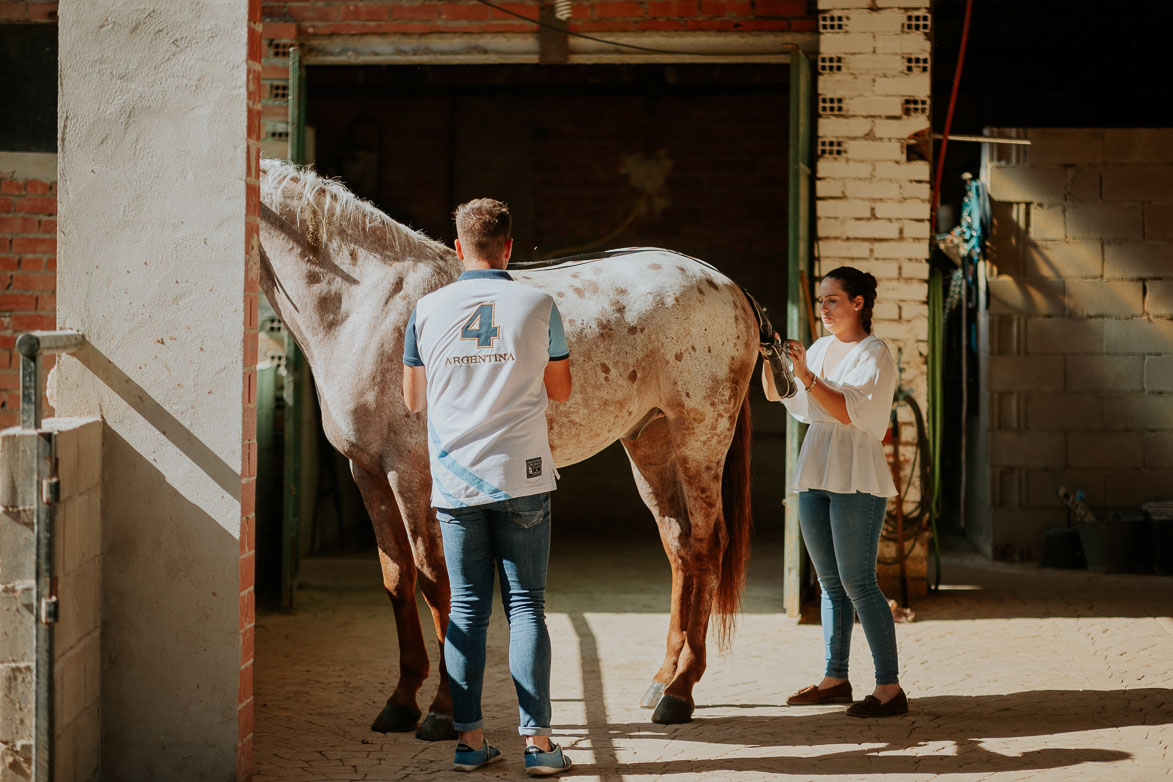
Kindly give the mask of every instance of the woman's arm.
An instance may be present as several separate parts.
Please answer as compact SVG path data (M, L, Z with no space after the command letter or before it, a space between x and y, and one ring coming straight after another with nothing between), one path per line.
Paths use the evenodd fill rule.
M821 381L806 365L806 349L796 340L787 340L786 351L793 364L795 378L802 383L808 394L814 398L825 411L843 424L852 424L848 411L845 395Z

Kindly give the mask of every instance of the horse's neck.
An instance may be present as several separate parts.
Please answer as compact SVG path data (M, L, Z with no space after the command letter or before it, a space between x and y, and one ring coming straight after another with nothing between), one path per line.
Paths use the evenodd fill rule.
M267 210L262 210L262 243L264 250L260 273L261 288L280 317L312 362L314 355L334 348L348 322L360 321L374 327L402 329L415 302L425 294L455 279L461 267L454 252L434 243L398 247L399 257L382 254L376 233L352 243L343 235L328 239L321 245L316 244L312 225L306 230L292 228Z

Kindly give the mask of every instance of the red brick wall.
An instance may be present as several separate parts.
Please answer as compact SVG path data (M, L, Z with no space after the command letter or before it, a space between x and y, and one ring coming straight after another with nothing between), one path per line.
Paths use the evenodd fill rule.
M0 427L19 425L19 358L14 349L15 338L23 331L55 328L56 282L56 183L15 177L11 171L0 171ZM46 371L52 367L52 358L45 360ZM52 410L46 407L45 414L50 415Z
M261 81L263 41L259 0L250 0L248 36L248 95L245 256L244 325L243 353L244 357L241 487L240 568L240 603L241 667L238 697L238 747L237 778L244 781L252 778L254 710L253 687L255 621L256 502L257 450L257 390L256 369L258 346L259 264L260 244L259 221L260 207L259 178L262 104Z
M13 0L0 0L0 22L39 22L56 21L58 2L25 2Z
M0 428L19 425L19 358L14 349L15 338L23 331L55 328L56 258L56 183L19 177L12 171L0 170ZM0 0L0 23L29 22L51 22L57 19L57 2L17 2L13 0ZM53 356L43 360L46 372L53 367ZM53 411L46 403L44 414L49 417Z
M431 0L363 0L344 2L333 0L282 0L263 4L263 14L266 21L295 22L303 35L449 32L454 33L531 32L536 29L533 24L472 0L450 0L446 2ZM621 0L593 2L574 0L569 28L573 31L588 33L623 31L814 31L816 17L808 13L807 0ZM541 4L539 0L509 2L505 0L494 4L536 19Z

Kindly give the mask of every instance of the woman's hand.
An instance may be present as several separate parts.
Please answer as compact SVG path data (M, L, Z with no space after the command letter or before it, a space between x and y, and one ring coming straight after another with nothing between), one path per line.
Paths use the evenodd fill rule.
M792 363L793 367L793 374L805 387L809 387L814 377L813 372L810 371L806 363L806 351L802 344L796 340L791 339L786 341L785 347L785 351Z

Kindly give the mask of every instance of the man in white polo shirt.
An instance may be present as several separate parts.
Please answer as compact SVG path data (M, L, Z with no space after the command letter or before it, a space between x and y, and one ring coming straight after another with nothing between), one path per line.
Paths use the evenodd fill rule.
M511 216L504 202L479 198L457 207L455 248L466 269L457 281L422 298L411 315L405 336L403 394L409 411L427 411L434 505L440 522L452 592L451 613L444 646L445 662L451 683L455 728L459 735L453 768L467 772L501 759L501 753L484 739L481 703L487 626L491 612L494 572L500 570L503 601L510 625L510 666L519 702L521 735L526 738L525 767L530 776L553 774L571 767L571 761L550 740L550 642L543 611L550 538L550 493L555 487L555 473L549 445L545 413L548 400L567 401L571 390L569 353L559 312L551 296L515 281L505 270L512 251Z

